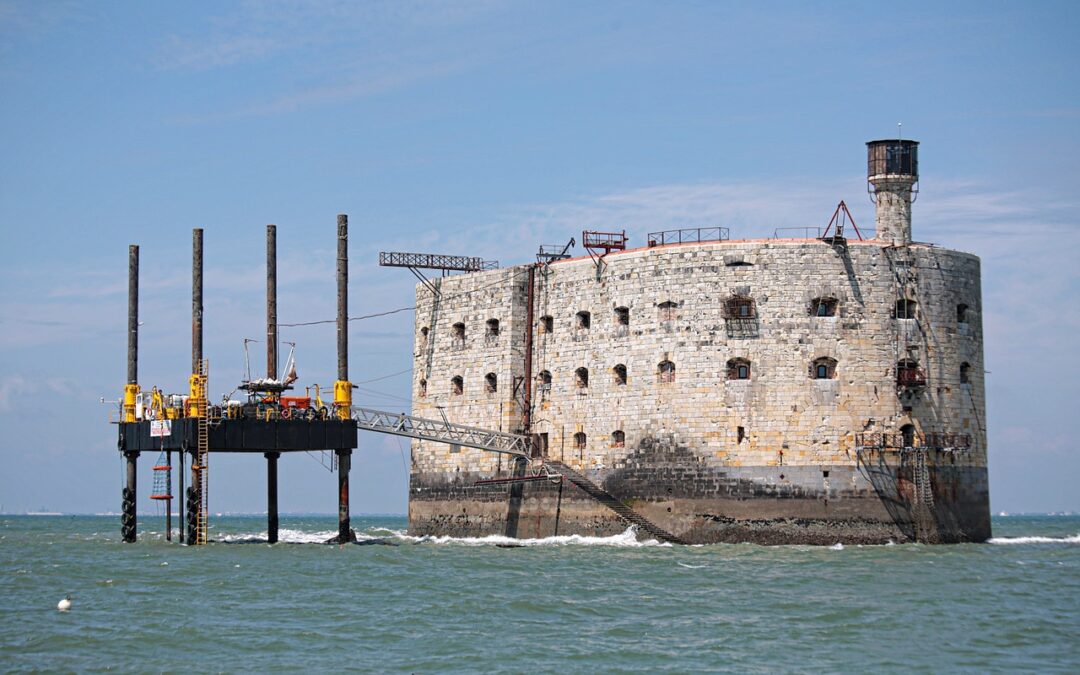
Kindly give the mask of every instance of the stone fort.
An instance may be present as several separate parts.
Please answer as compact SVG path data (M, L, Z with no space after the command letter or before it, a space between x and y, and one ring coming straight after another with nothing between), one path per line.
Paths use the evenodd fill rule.
M412 413L488 429L529 434L534 465L526 467L503 455L427 441L413 441L408 525L414 534L539 537L568 534L607 535L623 532L631 521L674 542L851 543L983 541L990 536L980 266L977 256L911 240L911 208L918 189L918 143L907 139L868 142L868 185L876 205L876 235L872 238L834 226L821 237L731 240L723 230L654 234L646 246L448 277L417 285ZM574 482L545 477L545 472L578 478Z

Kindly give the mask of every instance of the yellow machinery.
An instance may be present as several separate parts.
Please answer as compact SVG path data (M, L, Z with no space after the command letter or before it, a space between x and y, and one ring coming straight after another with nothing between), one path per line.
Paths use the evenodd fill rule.
M336 380L334 386L334 405L337 417L342 420L347 420L351 418L351 408L352 406L351 397L353 385L350 381Z
M138 384L127 384L124 389L123 408L123 421L131 423L136 421L136 401L141 390Z

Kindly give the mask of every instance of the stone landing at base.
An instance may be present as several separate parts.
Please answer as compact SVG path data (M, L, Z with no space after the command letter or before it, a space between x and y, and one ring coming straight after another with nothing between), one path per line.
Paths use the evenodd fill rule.
M897 456L865 455L857 467L743 467L721 470L681 466L624 468L583 472L592 480L653 523L688 543L830 544L877 544L919 541L930 543L982 542L991 536L986 468L952 465L943 452L928 465L932 504L921 503L913 464ZM630 524L566 479L490 485L474 485L493 476L461 474L450 482L441 475L413 474L410 479L409 534L466 537L496 535L535 538L563 535L608 536L624 532Z

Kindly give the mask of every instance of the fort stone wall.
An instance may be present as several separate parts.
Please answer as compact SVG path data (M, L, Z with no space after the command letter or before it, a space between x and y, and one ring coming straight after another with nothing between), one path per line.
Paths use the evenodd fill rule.
M587 256L535 269L532 324L527 326L529 266L441 278L438 297L421 284L417 289L413 414L438 418L440 408L454 422L505 431L521 431L528 386L537 453L581 472L665 528L693 541L789 541L980 540L989 535L980 274L976 256L919 244L895 247L879 241L835 243L804 239L707 242L645 248L607 255L599 265ZM475 480L510 474L506 456L417 440L413 443L409 527L418 532L477 534L532 527L531 537L561 532L608 533L626 528L616 516L573 490L555 496L550 485L526 486L510 519L506 487L476 487ZM901 449L860 449L858 433L867 438L948 438L925 454L925 468ZM531 382L525 382L526 331L532 331Z

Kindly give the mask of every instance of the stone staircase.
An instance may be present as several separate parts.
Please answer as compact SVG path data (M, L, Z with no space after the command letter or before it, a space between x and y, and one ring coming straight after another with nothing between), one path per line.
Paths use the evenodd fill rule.
M659 527L629 507L621 501L582 474L561 462L552 460L545 460L545 464L559 473L590 496L613 511L627 522L637 526L639 530L646 532L660 541L681 544L686 544L687 542Z

